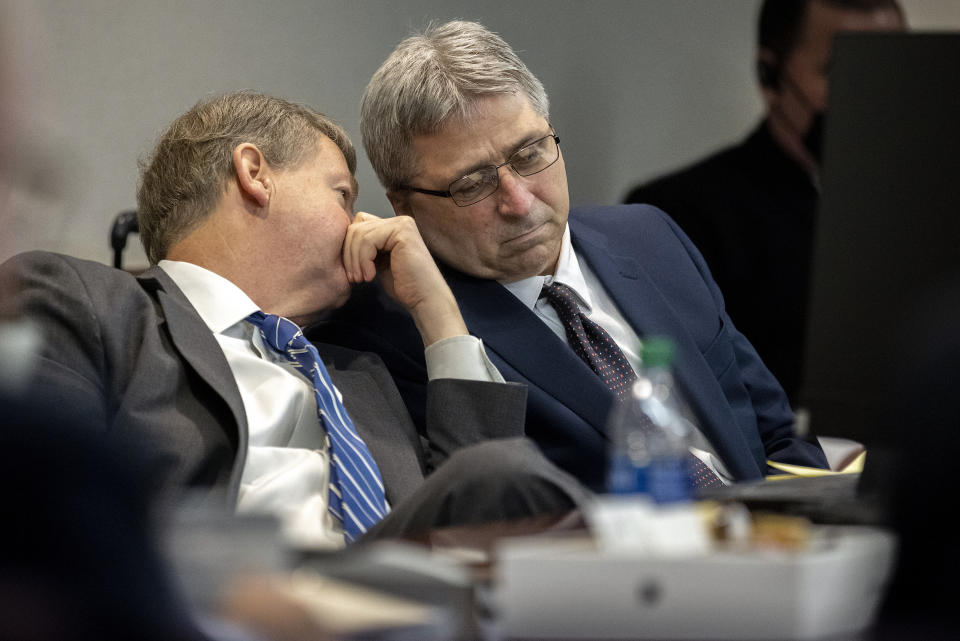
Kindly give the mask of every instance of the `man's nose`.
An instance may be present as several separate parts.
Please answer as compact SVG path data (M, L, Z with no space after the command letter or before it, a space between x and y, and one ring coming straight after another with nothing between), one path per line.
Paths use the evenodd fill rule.
M507 165L499 169L499 187L495 196L498 201L498 212L503 215L512 216L525 216L529 214L534 198L523 179Z

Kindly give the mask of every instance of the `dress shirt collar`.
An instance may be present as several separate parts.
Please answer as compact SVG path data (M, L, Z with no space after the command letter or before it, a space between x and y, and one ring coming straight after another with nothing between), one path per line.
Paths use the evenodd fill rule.
M510 283L503 283L504 287L513 294L530 309L534 309L544 286L557 282L564 284L574 291L586 313L592 310L592 304L590 294L576 255L572 247L569 225L567 225L563 235L556 273L548 276L537 275L518 281Z
M239 287L221 276L202 267L184 261L161 260L157 265L164 270L182 291L202 319L212 332L221 333L244 319L259 308Z

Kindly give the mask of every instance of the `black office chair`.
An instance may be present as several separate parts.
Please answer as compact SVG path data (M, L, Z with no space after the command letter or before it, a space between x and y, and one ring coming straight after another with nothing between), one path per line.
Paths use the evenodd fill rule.
M139 228L137 214L137 210L130 210L119 213L116 217L111 228L110 237L110 242L114 252L114 267L122 270L122 254L126 246L128 236L132 233L139 233Z

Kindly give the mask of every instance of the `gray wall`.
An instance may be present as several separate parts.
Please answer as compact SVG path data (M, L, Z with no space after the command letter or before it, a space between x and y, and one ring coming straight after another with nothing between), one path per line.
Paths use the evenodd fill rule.
M106 234L115 213L133 207L138 161L165 125L204 95L247 87L310 103L340 121L359 145L358 103L367 80L398 41L431 19L477 18L511 43L545 84L552 100L552 120L563 142L573 203L616 202L633 182L660 174L746 133L761 111L753 76L753 32L758 0L507 1L479 2L428 0L405 2L274 1L144 2L117 0L0 2L18 86L21 171L12 191L0 195L7 219L3 223L0 258L24 249L45 248L103 261L110 260ZM913 27L960 29L960 4L952 0L915 0L904 2ZM386 216L391 211L362 152L358 177L362 186L358 208ZM138 247L127 253L128 262L146 264Z

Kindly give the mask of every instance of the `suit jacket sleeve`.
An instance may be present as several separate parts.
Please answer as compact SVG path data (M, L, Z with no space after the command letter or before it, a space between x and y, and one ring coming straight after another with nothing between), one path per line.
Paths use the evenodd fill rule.
M749 396L749 405L755 413L757 426L767 460L823 468L829 467L822 451L818 445L807 441L796 434L794 416L782 387L763 362L750 342L735 326L726 311L722 295L699 251L690 240L668 216L661 214L686 249L708 287L717 307L721 312L721 321L727 330L741 378ZM738 405L731 399L731 406Z
M500 383L454 379L437 379L427 383L425 433L430 453L430 466L435 468L460 448L493 439L523 436L526 407L526 387L517 383Z
M439 379L428 382L422 340L406 312L392 301L375 283L356 288L348 304L326 321L310 328L306 334L312 339L377 354L387 367L409 416L422 438L428 454L427 471L434 469L459 448L491 439L523 436L526 407L526 387L517 383L499 383L453 379ZM389 326L390 332L377 331Z

